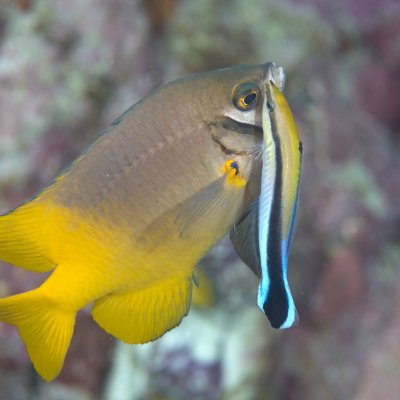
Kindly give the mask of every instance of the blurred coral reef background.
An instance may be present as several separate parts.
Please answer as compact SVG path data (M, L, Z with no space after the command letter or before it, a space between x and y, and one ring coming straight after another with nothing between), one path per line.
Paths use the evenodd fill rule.
M286 67L288 77L286 94L295 114L305 149L299 218L290 261L289 275L301 318L300 326L288 331L274 331L256 304L257 282L251 271L238 260L228 240L222 240L200 264L213 290L213 305L193 309L181 326L154 343L143 346L126 346L111 338L96 326L87 310L79 314L75 334L62 374L54 383L46 383L34 374L15 328L0 324L0 399L105 399L109 400L172 399L222 399L226 400L317 399L393 400L400 398L400 10L399 0L302 0L204 1L188 0L1 0L0 5L0 212L6 212L43 187L114 119L154 87L185 74L241 63L261 63L271 60ZM0 265L0 297L34 288L45 278L4 264Z

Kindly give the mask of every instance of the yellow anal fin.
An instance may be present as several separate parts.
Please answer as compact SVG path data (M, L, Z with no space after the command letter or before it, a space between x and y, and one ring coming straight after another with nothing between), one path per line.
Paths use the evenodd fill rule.
M25 204L13 211L0 217L0 259L20 267L37 272L45 272L53 269L55 265L45 253L45 240L43 232L43 220L41 216L41 207L33 202Z
M62 367L65 357L73 332L75 320L75 313L62 309L60 305L40 293L39 289L2 299L0 299L0 321L8 323L16 326L28 352L30 358L36 370L45 380L49 381L57 377Z
M96 301L93 308L92 313L94 319L105 331L126 343L135 344L142 344L156 339L179 324L183 318L188 312L190 307L192 283L191 277L165 281L144 289L129 293L108 295Z

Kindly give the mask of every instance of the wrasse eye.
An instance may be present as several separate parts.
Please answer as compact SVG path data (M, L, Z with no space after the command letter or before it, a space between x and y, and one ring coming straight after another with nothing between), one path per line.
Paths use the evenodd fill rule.
M239 85L234 88L233 95L233 103L235 107L242 111L247 111L253 109L257 105L259 97L260 92L258 86L252 83L245 83Z

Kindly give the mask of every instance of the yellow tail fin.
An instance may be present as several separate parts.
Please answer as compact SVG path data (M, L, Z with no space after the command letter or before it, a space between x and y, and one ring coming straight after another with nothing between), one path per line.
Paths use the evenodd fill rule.
M139 290L131 293L108 295L96 301L93 308L92 313L94 319L105 331L127 343L136 344L140 344L155 340L161 336L167 331L177 326L188 312L190 306L192 282L190 278L180 278L176 280L165 281L145 289Z
M45 272L50 270L54 267L54 263L46 255L45 246L44 221L41 206L34 201L23 205L9 213L0 217L0 259L20 267L31 270L35 272Z
M16 326L25 345L31 360L36 370L45 380L49 381L55 378L61 370L72 335L75 321L75 313L63 309L56 303L52 300L47 298L38 289L33 291L28 292L2 299L0 299L0 321L8 323Z

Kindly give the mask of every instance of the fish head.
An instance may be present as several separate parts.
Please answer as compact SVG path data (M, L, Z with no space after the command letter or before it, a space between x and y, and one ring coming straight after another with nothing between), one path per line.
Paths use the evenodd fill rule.
M215 146L208 154L209 160L219 160L218 156L222 154L226 159L234 159L239 166L241 174L247 183L246 187L245 206L249 205L259 195L261 186L261 168L265 134L263 120L267 94L266 87L270 86L272 81L279 92L283 90L285 82L285 74L283 68L277 67L272 63L257 65L239 65L195 76L188 83L197 86L190 91L196 94L196 101L200 103L196 108L202 111L201 118L207 126ZM202 80L197 80L200 76Z

